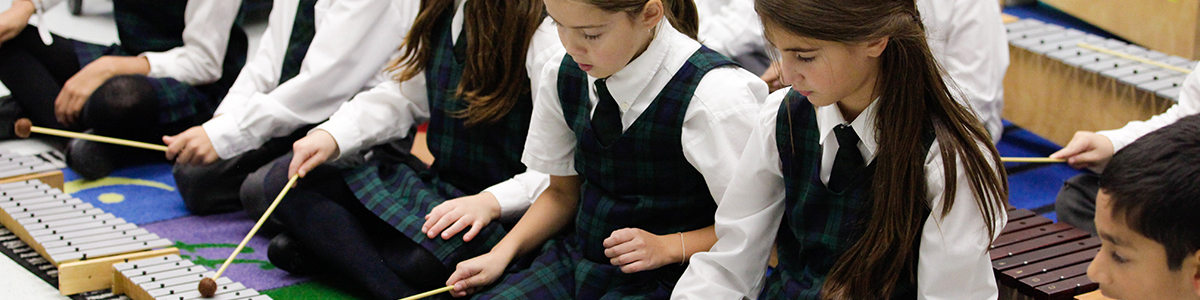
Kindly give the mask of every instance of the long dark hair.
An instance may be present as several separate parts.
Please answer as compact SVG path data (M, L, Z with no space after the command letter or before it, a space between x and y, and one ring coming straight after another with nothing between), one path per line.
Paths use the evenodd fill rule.
M458 98L469 103L464 111L452 112L457 117L465 118L467 126L494 122L506 115L524 93L530 92L530 83L526 68L526 53L533 36L544 17L544 6L540 0L511 0L495 1L465 1L464 14L464 27L467 41L465 66L456 93ZM405 81L416 76L428 68L427 63L439 45L432 45L434 31L440 16L454 9L454 0L421 0L420 11L411 30L401 48L403 55L392 62L387 71L399 71L394 80Z
M1001 219L1007 198L1007 177L1002 167L990 165L989 160L999 164L1000 157L987 132L973 113L957 101L941 75L942 71L926 43L925 31L914 0L756 0L756 9L765 26L795 35L820 40L851 44L887 37L888 43L880 58L880 72L874 88L880 96L876 117L878 144L870 203L863 235L835 264L822 288L822 296L827 299L872 299L887 298L893 293L904 270L914 270L918 254L914 246L920 237L924 212L930 206L926 201L925 147L918 135L932 127L939 141L945 177L944 206L937 214L946 215L954 205L958 162L961 158L990 238L997 230L994 220Z
M698 13L694 0L662 0L664 8L664 14L668 19L669 23L679 31L694 39L698 39ZM631 14L636 14L642 12L648 0L577 0L595 6L606 11L615 12L626 12Z

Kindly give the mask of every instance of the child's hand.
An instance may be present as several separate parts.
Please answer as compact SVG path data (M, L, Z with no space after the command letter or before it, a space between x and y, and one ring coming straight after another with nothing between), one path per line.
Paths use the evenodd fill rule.
M66 125L75 123L84 105L95 90L101 86L107 80L113 76L113 60L109 57L102 57L85 66L78 72L66 81L56 99L54 105L56 118L59 123Z
M425 222L421 230L430 238L440 235L442 239L449 239L470 225L470 229L463 237L463 242L470 242L481 230L485 226L495 219L499 218L501 210L497 199L489 192L484 192L476 195L468 196L446 201L434 208L430 213L425 216Z
M640 229L632 228L624 228L613 232L602 244L606 247L605 255L610 258L612 265L619 266L623 273L632 273L656 269L664 265L682 261L680 245L680 236L676 234L664 236L658 236Z
M289 178L298 174L303 177L314 168L325 162L331 157L337 157L339 150L336 140L325 130L316 130L303 138L293 143L293 157L290 163L288 176Z
M0 45L8 41L20 34L27 26L30 16L36 12L36 8L32 1L24 0L12 1L12 7L0 14Z
M768 84L769 90L771 93L786 86L781 75L781 65L777 62L773 62L768 68L760 77L764 81Z
M167 160L173 160L178 164L189 164L196 165L209 164L220 159L206 133L202 126L195 126L175 136L164 136L163 141L168 147L166 154Z
M501 275L503 271L511 260L512 255L507 255L503 253L498 253L493 251L472 259L464 261L458 264L455 271L447 280L446 285L455 287L450 293L456 297L461 297L475 293L478 289L488 285L496 281Z
M1062 159L1066 159L1069 165L1075 168L1085 168L1102 169L1103 167L1114 154L1114 147L1111 141L1106 137L1093 132L1083 131L1078 131L1074 136L1070 142L1062 149L1050 155L1051 158Z

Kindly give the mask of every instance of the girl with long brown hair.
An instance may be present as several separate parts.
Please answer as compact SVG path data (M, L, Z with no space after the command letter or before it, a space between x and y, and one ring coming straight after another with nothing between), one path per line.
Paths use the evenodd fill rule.
M1003 169L998 167L999 156L986 131L970 110L954 100L958 94L947 87L925 41L925 32L913 0L756 0L756 9L763 21L767 38L780 52L784 80L792 85L769 96L725 197L716 213L716 229L719 239L710 252L697 255L675 291L675 299L995 299L997 292L987 253L988 246L1006 222L1007 181ZM772 240L778 246L778 265L770 277L764 277Z
M529 127L533 104L532 94L542 68L561 47L551 23L545 19L542 2L535 0L423 0L411 31L389 71L395 79L355 96L322 124L294 144L291 161L278 160L267 174L264 193L274 195L293 174L304 177L279 205L276 215L287 230L273 239L268 254L274 264L293 273L307 273L315 270L349 281L376 299L395 299L442 286L456 262L487 252L506 232L499 219L520 215L549 183L547 175L526 169L519 159ZM429 167L390 141L408 137L417 125L429 121L427 140L435 161ZM341 169L325 162L337 158L350 157L369 148L373 154L359 166Z
M696 42L697 15L693 0L544 0L548 14L556 21L564 49L544 68L523 160L530 169L551 174L550 185L508 234L486 254L460 263L446 284L455 286L453 294L459 296L482 290L476 299L667 299L691 254L708 249L715 240L712 218L749 131L753 114L767 93L766 84L725 57Z

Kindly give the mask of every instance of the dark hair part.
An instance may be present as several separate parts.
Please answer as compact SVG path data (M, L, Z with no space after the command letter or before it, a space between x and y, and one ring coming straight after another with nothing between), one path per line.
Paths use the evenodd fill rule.
M664 13L670 24L682 33L694 39L698 39L699 18L696 6L694 0L661 0L664 7ZM575 0L595 6L603 10L613 12L626 12L633 16L642 12L648 0Z
M1190 116L1143 136L1116 153L1107 165L1099 180L1100 187L1110 198L1112 217L1122 217L1129 228L1163 245L1166 251L1169 270L1180 270L1183 259L1200 249L1200 155L1195 155L1200 148L1200 116Z
M990 238L1000 229L994 227L1003 216L1008 194L1006 173L999 164L1000 158L988 134L972 111L955 100L926 42L925 31L914 0L756 0L756 9L766 29L819 40L856 44L887 37L889 41L881 55L879 76L875 85L876 94L880 95L876 116L878 149L875 161L877 168L871 188L872 205L866 212L863 235L835 264L822 288L822 296L827 299L871 299L888 298L895 290L904 270L914 270L918 254L914 246L920 238L925 209L929 208L926 198L925 145L920 142L922 133L932 128L936 134L944 164L945 184L943 209L939 213L944 216L952 208L955 198L958 159L962 162Z
M466 55L465 66L456 93L457 97L468 103L465 111L453 112L456 117L465 118L467 126L494 122L506 115L523 94L530 92L531 87L526 68L526 54L533 36L544 17L544 4L539 0L506 0L502 1L466 1L464 9L464 29L466 37ZM427 63L439 45L432 45L434 30L440 18L454 9L454 0L421 0L421 10L401 48L403 55L391 63L387 70L400 72L393 78L398 81L406 81L416 76L428 68Z

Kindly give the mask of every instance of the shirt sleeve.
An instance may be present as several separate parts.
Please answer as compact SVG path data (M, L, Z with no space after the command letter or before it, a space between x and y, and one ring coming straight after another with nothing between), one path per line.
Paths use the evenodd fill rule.
M521 160L529 169L555 176L568 176L577 175L574 166L574 152L576 141L575 135L567 125L557 89L557 77L559 69L559 63L565 56L565 50L559 50L545 65L540 75L540 83L537 90L533 95L534 105L529 132Z
M1177 103L1165 112L1145 121L1132 121L1120 129L1098 132L1098 134L1108 137L1114 146L1114 151L1118 151L1142 136L1158 129L1174 123L1182 118L1200 113L1200 73L1200 66L1189 74L1185 80Z
M168 77L192 85L203 85L217 81L222 75L224 62L232 28L240 7L240 1L187 1L184 18L185 27L182 36L185 45L163 52L148 52L139 54L146 57L150 65L149 77Z
M757 14L754 10L754 4L752 0L731 0L717 7L706 7L700 4L700 22L698 30L698 36L704 45L728 57L733 57L751 52L758 48L764 47L765 39L762 33L762 25Z
M341 103L366 87L372 86L371 79L378 79L382 69L402 42L404 35L397 32L408 32L417 11L417 1L357 0L341 0L328 4L316 3L316 33L303 61L298 75L273 89L232 93L246 98L237 101L236 109L219 109L220 116L203 125L219 157L226 159L258 147L268 139L286 135L302 126L319 122L326 119L336 111ZM271 78L278 78L278 67L286 50L287 38L283 37L275 47ZM290 20L281 18L272 20L281 23L290 25ZM291 35L289 30L271 33ZM234 84L239 88L256 86ZM259 87L271 83L258 81Z
M932 210L923 227L920 244L917 271L918 299L946 299L996 299L998 292L987 248L995 237L988 235L985 221L981 216L978 202L972 191L972 182L961 164L957 165L956 188L952 209L945 216L941 213L945 205L943 161L938 143L934 143L926 159L925 170L927 177L927 193ZM1003 216L994 221L995 235L999 234L1006 223L1007 218L1003 207L991 207Z
M685 157L704 177L714 200L719 204L736 168L736 164L746 144L747 135L753 128L755 114L759 111L762 100L768 95L768 88L762 80L747 71L738 67L725 67L709 71L701 80L685 117L682 133L683 152Z
M772 243L762 241L774 241L784 212L784 199L785 191L779 154L775 145L775 133L776 113L784 95L788 89L782 89L783 93L772 94L759 114L758 120L746 143L745 151L741 156L725 195L726 200L719 203L715 216L715 230L719 240L710 250L692 255L689 266L678 282L672 294L672 299L756 299L764 284L764 279Z
M939 59L944 68L976 114L991 133L994 142L998 142L1003 130L1001 116L1003 105L1003 80L1009 64L1008 45L998 6L986 1L953 1L953 9L947 29L944 53Z
M426 90L426 79L423 72L404 82L398 82L391 80L385 81L374 88L360 93L344 104L325 122L315 128L327 131L336 140L339 150L339 158L349 156L371 146L392 140L406 137L411 128L428 120L430 116L429 102Z
M55 7L63 2L65 0L32 0L36 9L38 13L44 13ZM39 24L39 27L44 27L44 24Z

